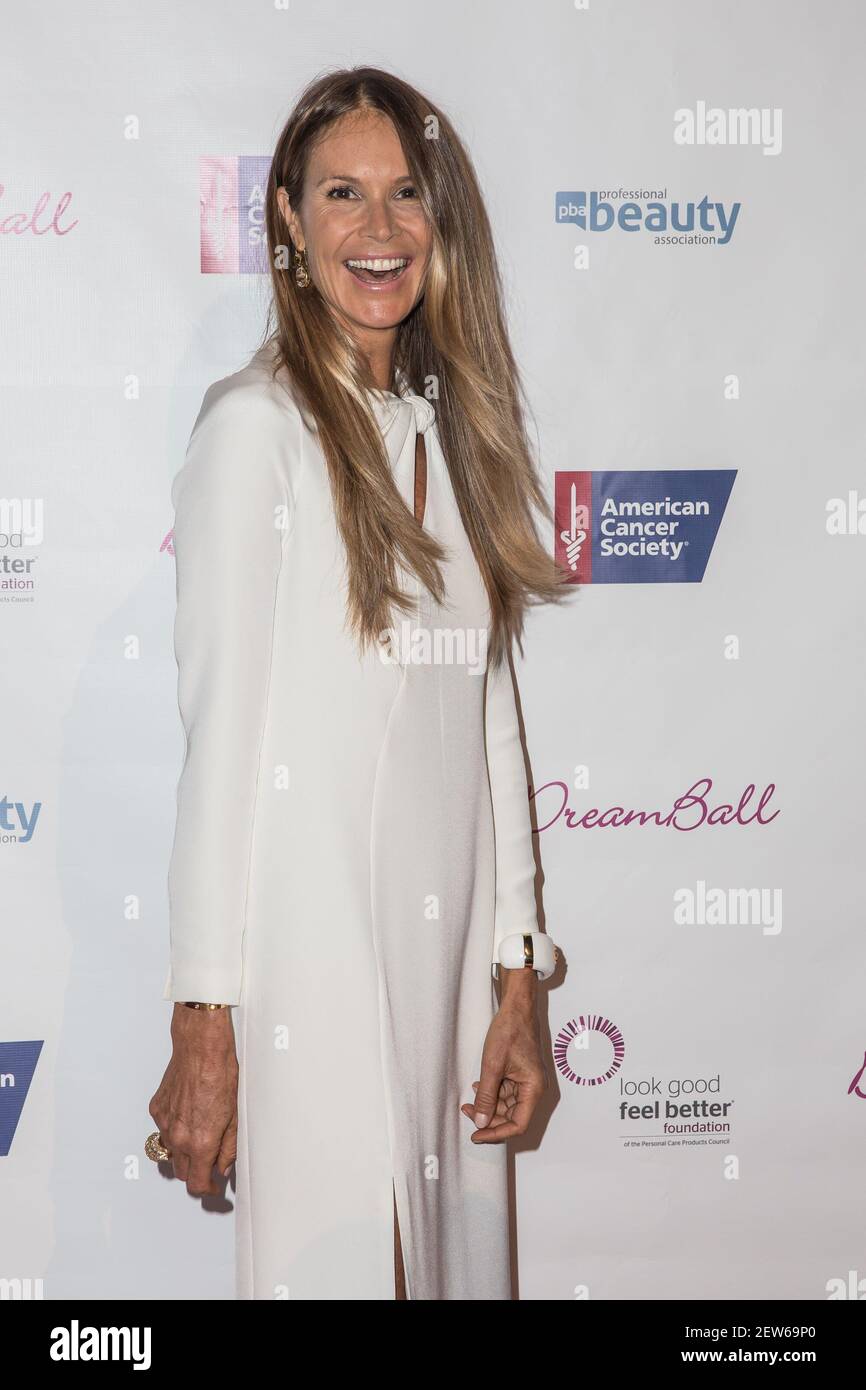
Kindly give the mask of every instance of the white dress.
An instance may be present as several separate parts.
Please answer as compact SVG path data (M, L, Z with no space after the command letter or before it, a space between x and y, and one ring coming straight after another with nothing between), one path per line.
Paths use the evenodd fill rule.
M268 344L242 369L208 387L172 492L178 600L174 633L180 712L187 738L168 881L171 949L164 999L232 1003L240 1069L236 1209L238 1299L394 1299L393 1182L410 1300L510 1299L505 1144L474 1145L460 1104L473 1101L484 1039L497 1005L491 968L502 936L538 929L528 792L510 667L479 674L469 643L422 662L400 641L385 662L374 651L361 658L345 617L345 556L317 431L305 425L283 373L271 384ZM413 511L416 431L423 431L427 456L426 529L449 548L444 611L406 570L397 571L403 588L417 596L412 628L490 632L487 594L459 515L429 400L407 393L368 393L405 506Z

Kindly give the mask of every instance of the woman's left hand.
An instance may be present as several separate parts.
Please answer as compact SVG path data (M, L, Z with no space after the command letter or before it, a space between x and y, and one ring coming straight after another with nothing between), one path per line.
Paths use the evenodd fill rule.
M526 1132L533 1113L548 1083L543 1062L533 977L530 989L521 987L508 991L488 1030L483 1048L480 1081L473 1083L476 1102L463 1104L460 1110L478 1126L471 1136L473 1143L498 1143Z

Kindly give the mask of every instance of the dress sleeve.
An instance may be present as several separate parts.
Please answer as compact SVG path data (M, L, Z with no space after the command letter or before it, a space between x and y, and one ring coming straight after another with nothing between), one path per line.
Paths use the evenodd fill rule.
M216 384L208 388L190 438L184 462L172 485L177 598L174 634L179 712L186 736L185 756L177 787L175 832L168 874L170 964L162 998L236 1004L240 1001L246 904L262 741L267 710L278 582L292 508L285 436L294 437L292 416L255 392Z
M497 964L499 943L506 936L538 931L535 885L536 870L529 803L529 791L519 730L514 681L508 659L496 667L489 666L486 679L485 736L494 825L496 878L495 915L492 964Z

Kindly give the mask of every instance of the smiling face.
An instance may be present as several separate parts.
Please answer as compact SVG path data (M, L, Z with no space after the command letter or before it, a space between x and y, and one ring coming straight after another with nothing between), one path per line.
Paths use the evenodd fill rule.
M341 319L367 357L377 383L384 386L390 378L390 366L397 327L421 298L432 247L432 233L409 174L403 150L392 122L382 112L365 110L348 114L335 123L314 147L308 162L300 204L293 209L284 188L277 189L277 201L297 249L305 249L312 281L334 313Z

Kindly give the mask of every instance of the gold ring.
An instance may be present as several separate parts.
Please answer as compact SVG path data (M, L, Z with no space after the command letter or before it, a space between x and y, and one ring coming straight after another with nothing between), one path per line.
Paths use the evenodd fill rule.
M144 1148L145 1153L148 1158L156 1162L163 1161L171 1158L171 1152L162 1145L159 1132L157 1130L148 1136Z

